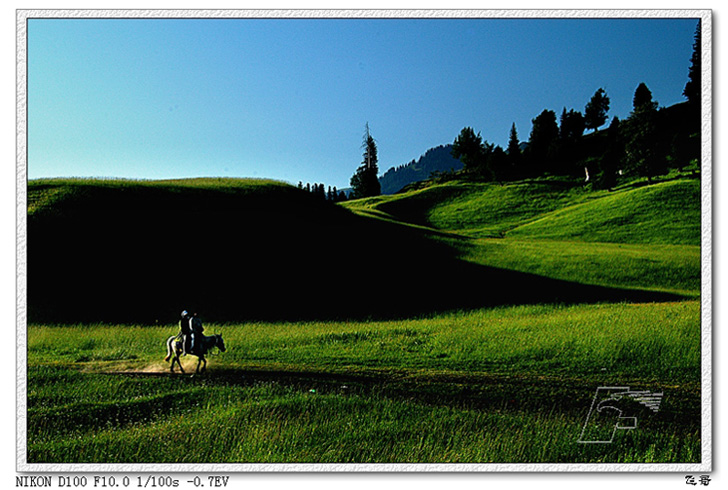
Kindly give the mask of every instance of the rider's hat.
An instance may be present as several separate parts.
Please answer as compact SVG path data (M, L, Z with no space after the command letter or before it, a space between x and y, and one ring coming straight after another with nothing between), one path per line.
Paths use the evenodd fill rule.
M186 317L188 314L187 310L183 310L181 314L182 317Z

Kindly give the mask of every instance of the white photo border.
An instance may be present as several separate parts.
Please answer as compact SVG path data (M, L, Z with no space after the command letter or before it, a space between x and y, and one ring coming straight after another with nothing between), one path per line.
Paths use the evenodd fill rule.
M655 9L613 10L571 10L567 9L543 10L332 10L300 9L256 10L22 10L16 10L16 233L16 336L17 399L16 404L16 468L18 472L94 472L98 473L141 472L209 473L214 472L297 472L301 473L342 472L380 472L384 473L421 472L471 473L476 472L649 472L659 473L712 471L713 425L713 383L712 236L712 100L712 11L705 9L691 10ZM444 464L150 464L30 464L27 460L27 263L26 259L27 199L27 20L37 18L195 18L204 19L227 18L352 18L563 18L570 19L615 18L694 18L701 20L702 55L701 216L701 329L702 379L701 462L696 464Z

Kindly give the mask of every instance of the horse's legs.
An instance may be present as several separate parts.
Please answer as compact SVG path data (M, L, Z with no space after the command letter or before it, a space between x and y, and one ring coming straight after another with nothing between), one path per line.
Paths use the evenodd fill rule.
M173 342L174 338L170 337L167 341L166 346L167 344L167 355L164 359L165 362L170 361L173 355Z
M206 360L203 356L199 356L197 365L196 369L196 373L201 373L205 371L206 367ZM202 369L200 369L201 364L202 365Z
M175 362L179 362L179 359L177 354L175 353L170 356L172 356L171 361L170 368L170 372L174 373L174 368Z
M181 372L184 373L184 370L181 363L180 358L181 352L181 348L179 343L175 343L173 349L171 366L169 371L174 372L174 367L175 361L179 367Z
M180 353L178 352L175 358L177 363L179 367L181 372L183 373L185 372L182 366L180 359Z

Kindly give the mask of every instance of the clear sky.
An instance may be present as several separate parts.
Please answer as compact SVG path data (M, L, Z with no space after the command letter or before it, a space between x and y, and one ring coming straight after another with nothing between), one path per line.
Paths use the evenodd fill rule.
M159 19L31 19L28 23L28 178L63 176L157 178L208 176L263 177L292 182L318 182L344 188L362 159L362 137L367 121L378 146L380 172L416 159L429 148L452 142L464 126L471 126L489 142L506 147L511 126L515 122L520 140L528 140L532 119L546 108L560 115L563 108L581 111L597 89L603 87L612 101L609 116L628 117L635 88L644 81L661 107L684 101L682 91L686 83L697 19Z

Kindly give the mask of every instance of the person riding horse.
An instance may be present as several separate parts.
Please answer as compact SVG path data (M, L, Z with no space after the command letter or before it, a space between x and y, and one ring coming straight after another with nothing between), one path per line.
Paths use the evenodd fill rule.
M212 348L216 347L222 352L226 351L224 340L220 334L209 336L204 336L202 324L196 313L190 316L187 311L183 311L180 323L180 332L168 338L166 343L167 349L167 354L165 361L171 361L170 371L174 373L174 365L177 364L181 372L185 372L180 361L180 356L190 354L198 357L196 373L203 372L206 370L207 361L205 357Z
M197 313L195 312L192 316L190 320L191 336L190 352L194 354L197 347L198 347L196 340L202 337L202 333L204 330L201 319L199 318Z
M192 335L191 322L191 317L187 311L183 310L181 314L180 327L180 331L177 337L182 340L183 350L183 355L187 355L191 350Z
M181 314L179 339L183 341L183 356L189 354L194 354L196 346L195 337L200 337L204 330L201 320L196 312L191 315L184 309Z

